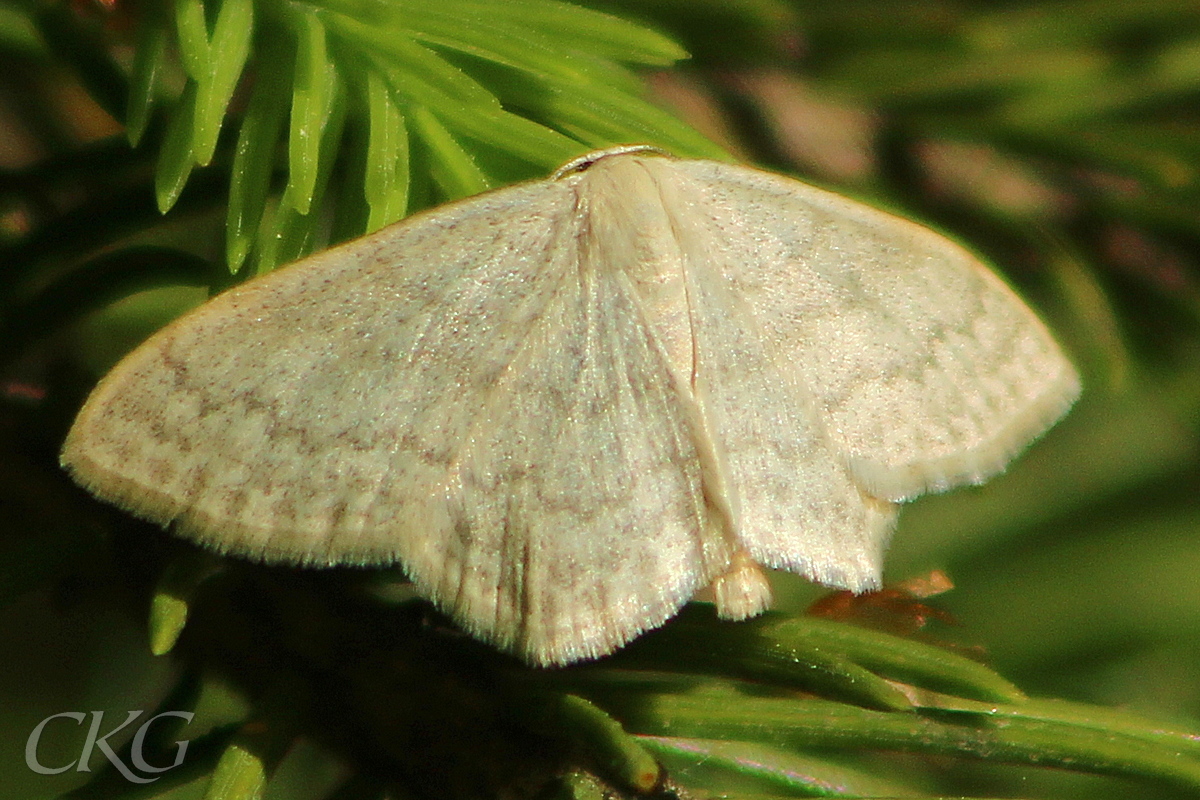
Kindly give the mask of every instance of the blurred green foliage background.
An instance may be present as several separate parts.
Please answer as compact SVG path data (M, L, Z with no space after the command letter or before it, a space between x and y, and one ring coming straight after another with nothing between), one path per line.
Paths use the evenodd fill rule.
M0 797L51 798L78 787L78 797L255 797L273 798L455 796L582 797L671 791L636 783L650 752L691 795L869 796L1176 797L1200 794L1198 737L1200 730L1200 501L1200 7L1170 0L948 1L614 0L570 6L546 0L318 0L4 1L0 3L0 659ZM828 631L797 615L822 592L786 575L778 578L779 605L799 629L749 628L758 641L695 614L607 664L539 676L455 639L431 611L395 600L396 589L350 570L314 574L215 562L89 498L56 469L57 444L94 379L151 330L220 288L433 204L546 173L572 156L600 146L631 141L656 143L681 155L737 159L804 178L932 225L986 256L1049 321L1085 375L1085 395L1068 419L989 485L917 501L905 510L886 567L893 582L944 570L956 588L935 598L904 597L868 622L889 629L796 655ZM188 768L142 788L121 779L96 755L89 771L37 776L24 765L26 738L41 719L58 712L156 708L196 708ZM816 684L721 649L719 641L787 648L793 669L825 675ZM45 765L76 759L83 734L64 724L38 751ZM998 677L975 673L961 655L979 657L1030 695L1092 705L1024 705ZM937 609L900 657L891 637L923 614L921 603ZM983 704L1015 710L1009 739ZM895 686L941 688L943 695L896 698Z

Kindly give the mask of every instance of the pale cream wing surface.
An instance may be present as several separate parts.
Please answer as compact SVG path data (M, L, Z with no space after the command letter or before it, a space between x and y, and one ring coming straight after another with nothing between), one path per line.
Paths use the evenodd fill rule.
M735 516L738 539L759 563L796 572L823 583L861 591L879 586L883 555L895 519L895 505L870 496L858 485L826 429L822 415L796 367L796 351L781 348L768 323L726 277L746 268L746 253L723 245L718 217L728 223L728 209L711 206L705 187L664 159L646 159L674 224L686 283L693 338L695 394L716 447L718 467Z
M573 213L573 193L558 183L520 186L426 214L375 235L326 252L225 293L159 332L113 369L92 394L66 440L62 460L82 484L101 497L221 550L270 560L318 563L390 562L403 555L411 539L426 536L423 499L442 492L462 432L477 414L480 398L514 357L530 327L556 292L560 274L528 270L529 260L544 260Z
M920 226L804 184L750 169L703 161L674 161L657 169L679 171L694 180L693 208L709 218L714 262L720 263L728 291L751 309L768 347L790 361L821 410L829 434L863 486L877 497L898 500L964 483L977 483L1002 469L1011 457L1062 415L1079 392L1078 376L1042 323L1001 280L961 247Z
M449 540L445 566L433 561L429 582L440 572L447 585L436 592L444 605L459 611L469 628L536 663L562 663L609 652L644 630L662 623L729 560L709 513L693 439L694 413L686 397L678 392L656 339L645 324L622 274L585 268L569 275L517 358L496 385L453 466L449 511L456 535Z
M729 558L719 540L705 544L708 516L693 444L694 412L675 386L657 344L637 315L620 272L601 274L582 266L575 177L504 190L433 212L231 291L158 333L114 370L90 398L67 439L63 459L79 481L103 498L218 549L265 560L325 564L402 562L417 586L473 633L538 663L559 663L607 652L669 616Z

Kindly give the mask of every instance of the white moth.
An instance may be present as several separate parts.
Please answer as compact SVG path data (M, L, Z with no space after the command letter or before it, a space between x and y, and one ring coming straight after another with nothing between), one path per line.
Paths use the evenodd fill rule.
M604 655L666 619L707 586L722 617L747 618L771 603L764 566L795 571L823 584L860 591L879 586L882 558L900 500L988 478L1065 412L1080 390L1077 375L1041 322L1004 283L961 247L915 224L783 177L711 161L679 160L639 146L587 154L544 179L442 206L226 292L157 333L122 361L95 389L67 437L61 460L78 482L100 497L219 551L266 561L311 565L400 563L419 591L478 637L542 666Z

